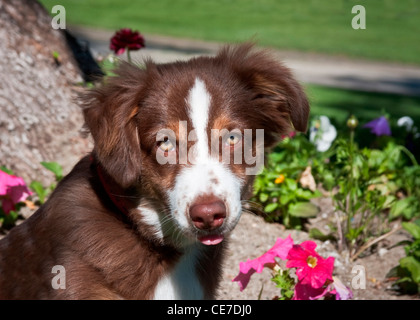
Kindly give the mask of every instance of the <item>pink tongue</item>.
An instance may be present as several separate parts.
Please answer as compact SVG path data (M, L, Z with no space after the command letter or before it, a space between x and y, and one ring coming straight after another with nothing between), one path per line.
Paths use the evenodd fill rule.
M199 238L198 240L205 245L216 245L218 244L224 240L224 236L222 235L211 235L207 236L204 236Z

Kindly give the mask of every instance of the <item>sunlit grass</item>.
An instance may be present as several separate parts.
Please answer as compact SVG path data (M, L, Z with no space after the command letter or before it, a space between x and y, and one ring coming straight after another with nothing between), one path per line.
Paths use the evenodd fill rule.
M64 0L59 3L66 8L67 20L70 23L115 30L124 27L137 29L146 34L158 34L182 37L231 42L244 41L254 37L262 46L337 54L383 60L389 60L420 64L420 42L418 36L420 32L420 2L416 0L371 0L367 1L345 0L307 0L297 1L275 0L214 0L210 1L174 0ZM366 9L366 30L352 30L351 22L354 15L350 11L355 4L363 4ZM56 0L41 0L50 11Z

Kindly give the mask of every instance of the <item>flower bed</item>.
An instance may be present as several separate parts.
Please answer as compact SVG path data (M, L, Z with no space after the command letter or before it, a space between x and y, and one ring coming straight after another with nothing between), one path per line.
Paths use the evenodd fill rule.
M346 128L338 133L331 120L324 116L313 119L308 136L300 134L285 138L269 157L267 166L262 174L256 179L254 197L250 209L264 216L266 220L279 222L292 229L303 230L308 219L316 217L319 213L319 207L311 200L322 195L331 197L333 206L333 218L326 226L328 230L312 227L308 231L310 236L315 239L332 241L340 253L346 250L349 261L355 261L370 248L402 228L410 234L411 238L404 243L407 256L396 262L397 266L389 271L389 278L395 281L395 288L401 292L418 294L420 282L420 167L412 151L418 151L420 134L411 119L405 116L394 123L401 136L392 136L391 125L386 117L382 116L359 126L359 121L353 116L348 119ZM296 288L302 287L296 282L294 295L285 297L298 299Z

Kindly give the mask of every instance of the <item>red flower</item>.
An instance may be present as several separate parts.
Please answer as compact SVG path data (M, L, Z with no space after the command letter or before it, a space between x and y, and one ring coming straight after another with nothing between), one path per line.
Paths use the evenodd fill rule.
M298 245L293 245L288 254L288 260L286 267L290 268L297 267L296 274L302 285L307 284L311 286L315 289L321 288L325 284L327 279L333 281L332 274L334 266L334 257L323 258L315 251L316 243L312 241L306 241Z
M123 28L116 32L111 39L110 45L110 49L114 51L118 56L124 53L126 49L131 50L138 50L145 47L145 41L143 36L137 31L133 31L127 28Z

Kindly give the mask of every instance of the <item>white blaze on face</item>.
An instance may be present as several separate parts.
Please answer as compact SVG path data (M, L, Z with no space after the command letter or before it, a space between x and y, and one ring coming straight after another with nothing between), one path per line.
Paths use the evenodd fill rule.
M211 95L207 90L204 82L198 78L196 78L193 86L190 90L187 100L189 108L189 116L195 132L195 142L188 154L188 159L191 164L184 167L180 172L176 179L174 188L168 192L172 214L180 227L185 230L190 228L189 217L189 208L200 195L209 194L216 196L225 202L227 213L228 214L221 229L229 231L234 227L239 219L241 212L240 193L242 182L238 177L234 175L227 165L220 163L218 158L212 158L210 155L208 139L208 123L211 100Z
M207 128L211 99L210 95L207 91L205 85L198 77L195 81L194 85L189 94L188 100L189 110L189 115L193 125L196 137L196 142L193 148L193 154L192 152L190 162L205 164L209 159L209 154Z

